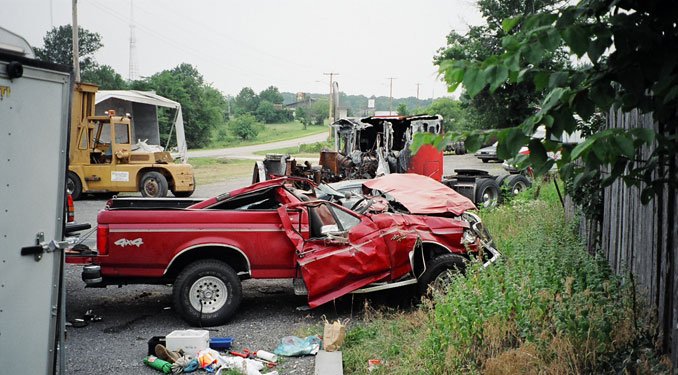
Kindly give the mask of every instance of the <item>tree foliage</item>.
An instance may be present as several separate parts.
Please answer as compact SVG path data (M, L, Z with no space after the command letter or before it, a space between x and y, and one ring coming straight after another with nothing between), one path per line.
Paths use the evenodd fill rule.
M229 121L228 126L233 134L239 138L245 140L253 139L257 137L261 129L261 124L259 124L254 116L250 114L244 114L240 115Z
M206 146L210 143L213 131L225 122L225 114L226 104L225 99L221 93L210 85L204 82L202 75L192 65L184 63L170 70L163 71L141 81L135 81L132 85L132 89L145 90L154 90L157 94L178 102L182 107L187 146L190 148L197 148ZM160 119L161 137L168 135L172 124L169 118Z
M515 31L502 28L502 19L529 14L545 9L549 9L564 1L560 0L478 0L478 7L486 21L486 25L472 26L464 36L453 30L447 37L447 45L439 50L433 61L444 71L447 62L460 60L481 61L486 59L502 50L502 39ZM465 108L467 125L479 129L491 129L511 127L520 124L533 110L541 93L531 82L527 81L511 85L503 85L499 79L492 90L474 85L473 77L469 76L469 83L462 99L467 104ZM566 62L562 53L556 50L551 53L540 63L556 67L563 66ZM499 70L494 73L502 77L505 71Z
M244 87L235 98L235 113L237 114L254 113L258 107L260 99L253 89L246 87Z
M283 96L279 91L277 87L273 86L269 86L268 88L262 91L259 95L259 99L262 101L267 101L274 104L282 104L284 100Z
M443 117L444 125L444 129L447 131L456 130L460 131L469 129L469 127L465 121L464 112L460 101L449 98L441 98L435 100L431 105L423 109L422 108L422 113L432 114L438 114Z
M124 78L111 67L107 65L100 65L82 72L82 81L95 84L99 87L100 90L124 90L128 88L128 83Z
M71 66L73 65L72 36L72 25L62 25L51 29L43 39L44 46L41 48L34 48L35 53L37 58L43 61L51 62ZM78 34L79 44L80 68L83 74L91 69L95 68L97 64L93 56L96 51L103 47L101 40L101 36L97 33L89 31L79 26L79 36Z
M410 114L410 113L406 104L402 103L399 103L396 109L397 114L400 115L405 116Z
M562 151L562 158L557 162L561 175L572 183L575 188L599 179L603 188L620 177L629 185L641 186L641 200L646 203L666 184L676 185L675 161L678 96L678 34L678 3L658 0L589 0L552 10L504 19L501 24L507 34L502 39L502 49L486 59L444 59L440 61L440 70L452 90L462 83L472 97L486 88L491 94L507 82L511 85L528 83L545 92L537 109L516 126L496 132L499 139L498 156L505 159L515 155L522 145L529 144L530 154L522 163L534 167L538 173L546 171L556 162L547 156L548 151ZM634 128L628 131L612 128L596 132L572 149L551 138L559 139L562 134L574 132L578 127L577 116L586 122L598 111L605 113L613 109L628 111L636 108L642 113L651 113L657 124L655 129ZM586 59L590 62L577 68L553 69L542 62L564 45L573 58ZM539 124L546 127L548 141L529 139ZM474 149L486 134L467 134L467 148ZM656 147L649 159L640 160L639 149L652 145Z

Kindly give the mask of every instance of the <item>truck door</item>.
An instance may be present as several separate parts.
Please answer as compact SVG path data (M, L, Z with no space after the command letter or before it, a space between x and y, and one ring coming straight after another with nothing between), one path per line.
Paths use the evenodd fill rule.
M0 48L0 164L0 372L4 374L18 374L22 373L51 374L55 372L57 338L63 331L63 322L58 323L62 305L60 300L62 284L63 253L60 249L64 223L65 176L67 165L67 139L70 86L69 68L2 53Z
M297 262L308 291L309 306L316 307L379 280L388 280L391 273L391 252L384 240L382 231L368 218L346 209L325 201L313 201L280 208L278 211L281 216L284 229L297 249ZM310 237L306 240L293 225L291 208L299 208L308 212Z

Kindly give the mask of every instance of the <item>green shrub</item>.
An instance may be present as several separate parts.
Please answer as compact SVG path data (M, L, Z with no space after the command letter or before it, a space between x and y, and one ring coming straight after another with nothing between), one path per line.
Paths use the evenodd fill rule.
M501 374L518 373L609 373L660 371L666 370L651 353L651 313L636 306L634 286L626 279L613 275L606 261L600 257L592 257L585 250L569 224L564 220L562 205L551 182L535 189L540 192L538 201L530 198L536 190L527 190L507 205L480 213L493 236L503 258L486 269L475 263L468 269L466 277L458 278L441 294L412 313L401 313L370 320L357 328L360 340L348 340L344 349L345 367L348 373L366 373L367 352L387 363L376 373L424 373L428 374L473 373ZM389 342L397 342L410 348L393 351Z

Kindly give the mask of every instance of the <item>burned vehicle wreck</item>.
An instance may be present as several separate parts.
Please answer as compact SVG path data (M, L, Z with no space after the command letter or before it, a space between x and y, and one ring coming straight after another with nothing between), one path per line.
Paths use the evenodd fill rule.
M422 133L441 134L443 127L443 118L439 115L419 115L417 116L374 116L360 119L344 118L332 123L335 143L334 150L323 150L320 154L319 165L314 166L309 163L297 164L295 159L286 155L267 154L265 161L256 163L253 176L253 183L284 175L305 177L313 180L317 183L340 181L350 179L367 179L392 173L417 173L441 181L443 169L442 152L431 145L425 145L413 156L409 149L415 134Z
M374 116L360 119L348 118L340 119L332 124L335 142L333 150L322 150L316 166L309 162L299 163L291 155L270 154L255 164L252 181L254 183L282 176L296 176L308 178L318 183L330 183L348 180L365 179L396 173L413 173L429 177L446 185L469 199L479 207L493 207L499 204L502 199L500 187L504 180L504 176L496 176L482 170L472 169L455 169L455 174L443 177L444 165L443 150L424 142L413 155L409 147L415 142L415 137L429 134L440 135L443 131L443 118L439 115L419 115L415 116Z
M296 294L306 294L311 309L350 293L368 292L414 284L424 293L430 285L446 280L450 271L463 272L468 261L478 258L487 266L500 257L478 216L468 211L476 208L473 203L444 185L427 177L414 174L394 174L364 182L363 190L370 195L359 196L352 210L342 205L340 193L334 201L317 199L313 183L305 179L286 177L265 181L205 200L113 198L98 215L97 254L79 259L68 258L66 262L84 264L82 278L89 287L131 284L172 284L174 308L190 325L222 325L235 314L242 298L242 281L248 279L291 279Z

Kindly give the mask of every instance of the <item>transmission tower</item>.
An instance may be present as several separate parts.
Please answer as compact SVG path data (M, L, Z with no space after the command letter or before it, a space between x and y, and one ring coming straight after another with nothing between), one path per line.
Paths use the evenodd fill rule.
M129 54L129 62L128 77L129 81L133 81L137 75L136 68L137 70L136 57L136 46L135 27L133 15L133 0L130 0L130 25Z

